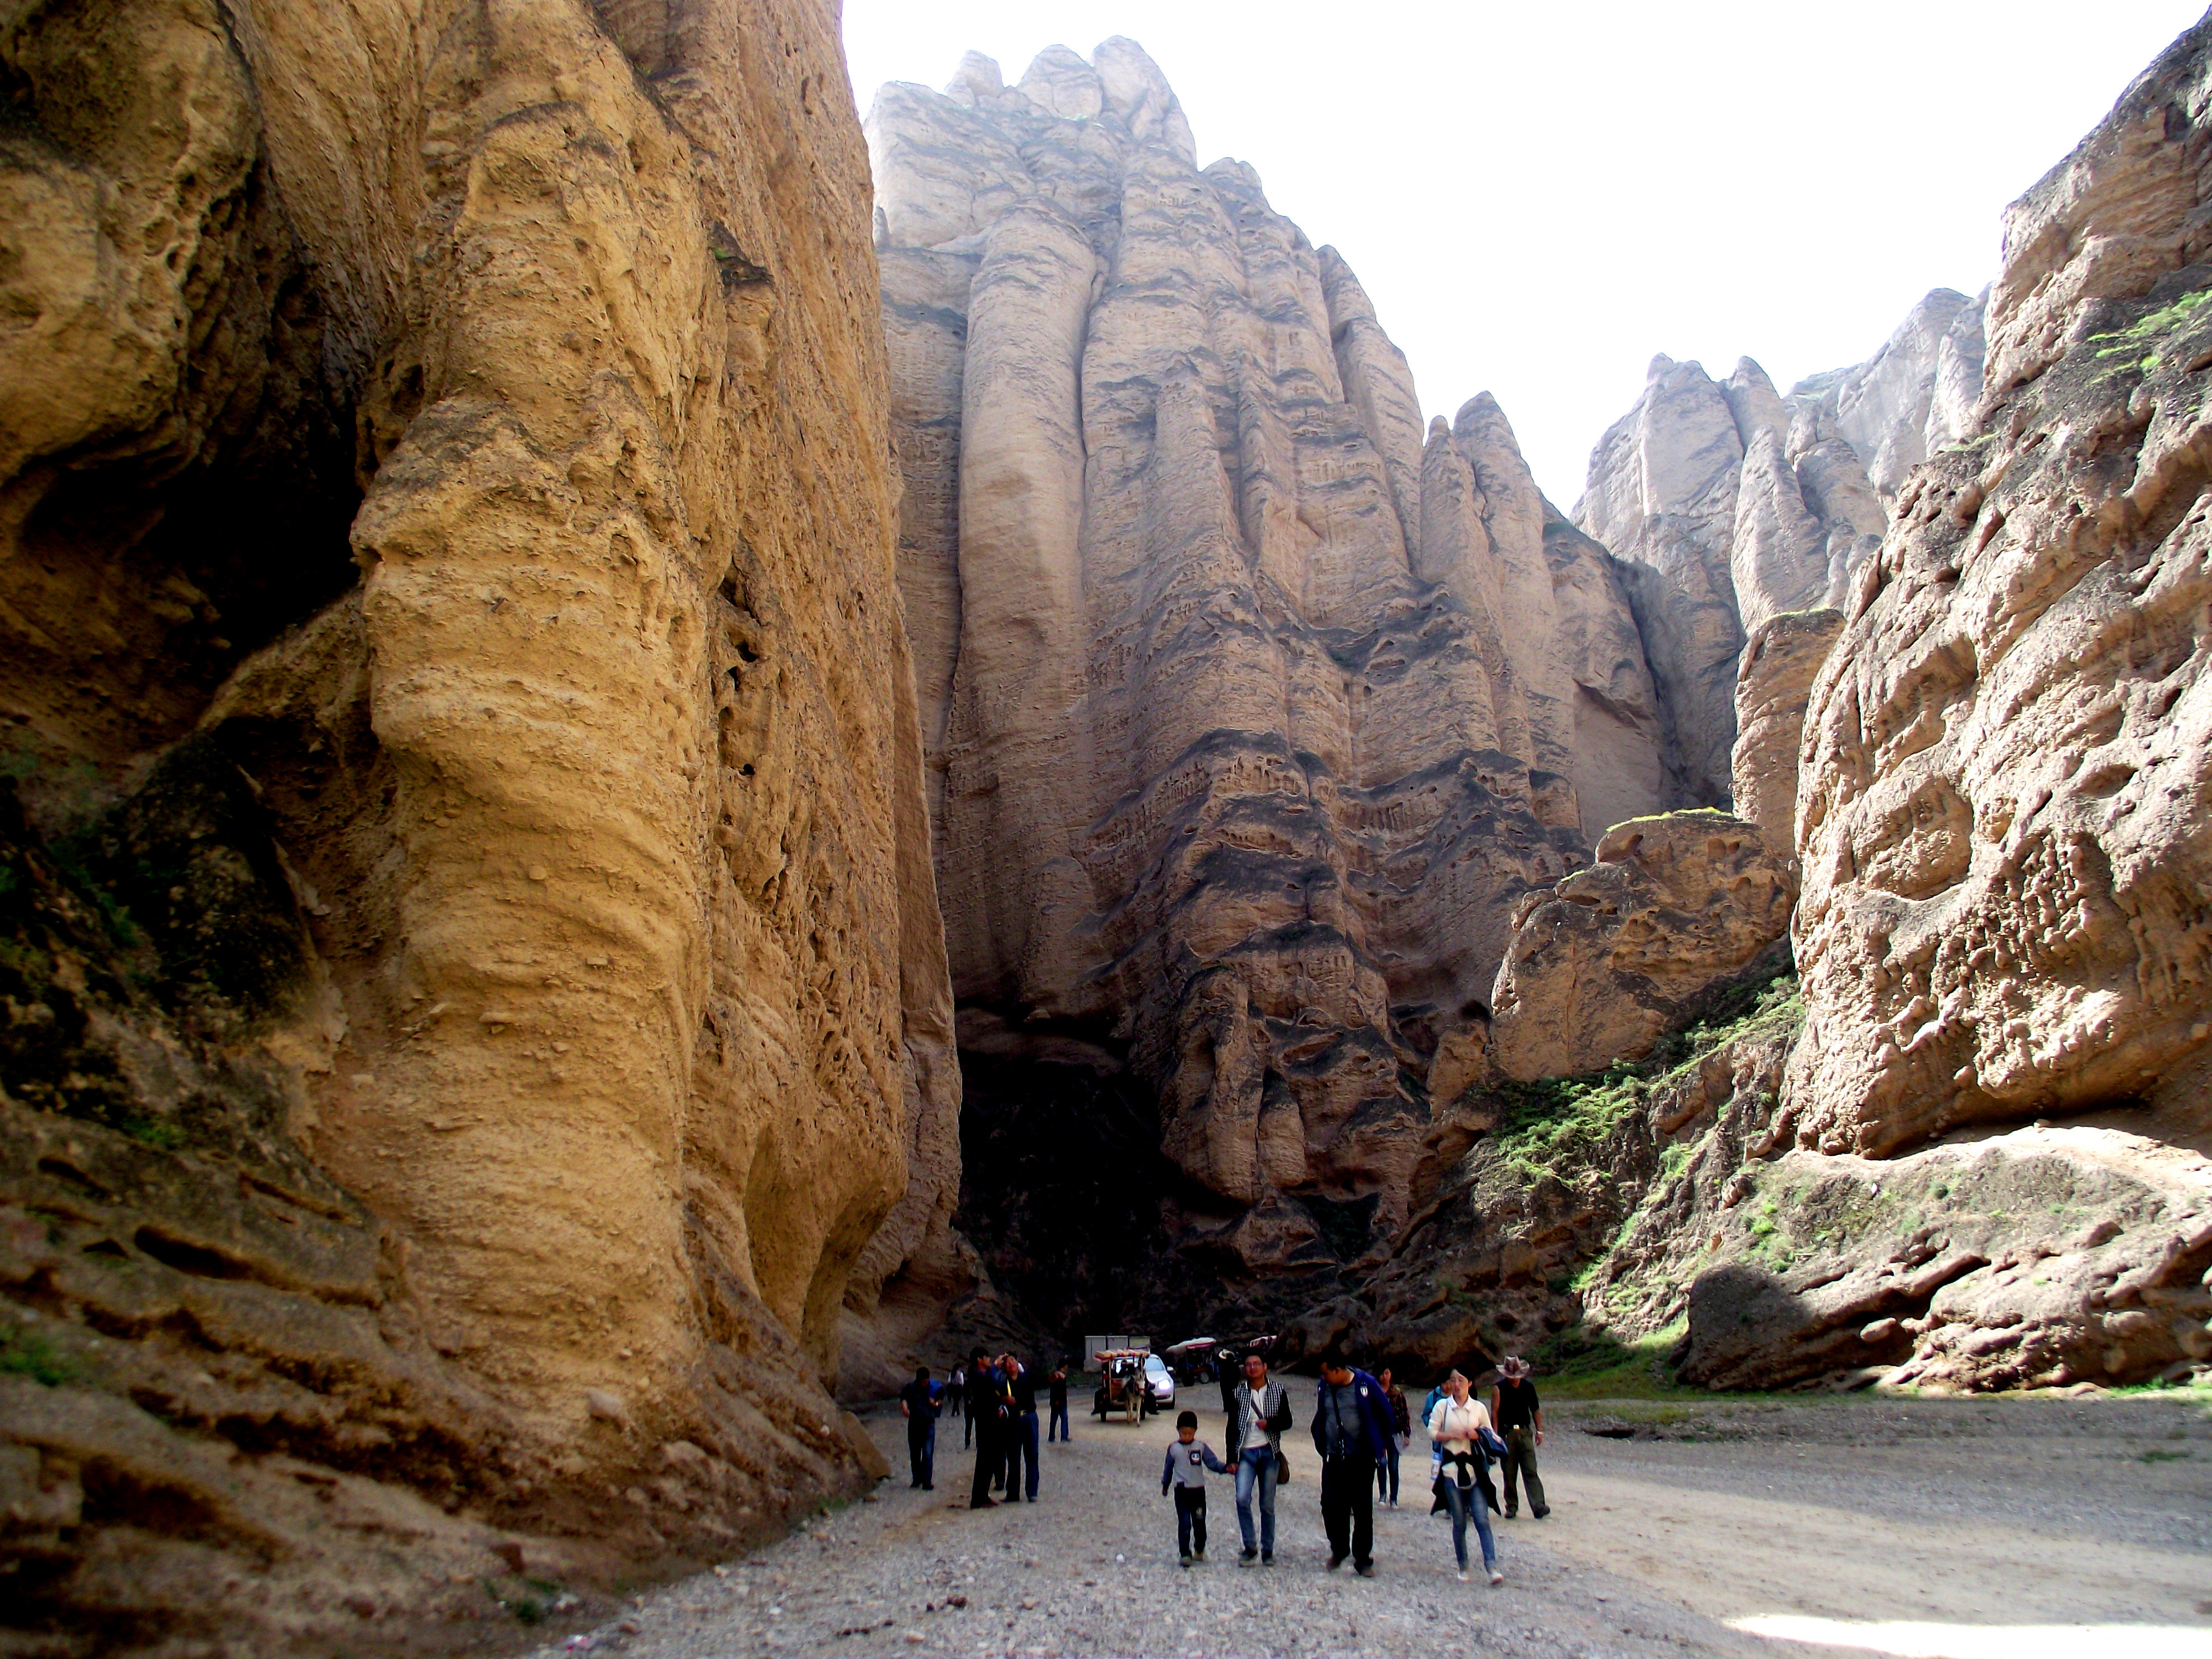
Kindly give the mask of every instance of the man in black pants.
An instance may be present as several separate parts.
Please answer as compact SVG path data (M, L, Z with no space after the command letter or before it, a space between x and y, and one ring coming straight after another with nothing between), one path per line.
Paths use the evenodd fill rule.
M1003 1357L1012 1412L1007 1423L1006 1500L1036 1502L1039 1481L1038 1456L1038 1415L1035 1373L1011 1355ZM1026 1459L1026 1480L1023 1474Z
M1003 1475L1005 1455L1002 1426L1008 1407L997 1369L979 1349L971 1357L968 1389L968 1412L975 1431L975 1455L969 1507L972 1510L997 1506L988 1492L994 1472Z
M1499 1381L1493 1388L1490 1411L1495 1425L1506 1442L1507 1450L1503 1464L1504 1516L1513 1519L1519 1507L1516 1483L1525 1487L1534 1519L1545 1518L1550 1512L1538 1469L1537 1449L1543 1442L1540 1406L1527 1360L1510 1355L1499 1362Z
M1352 1366L1334 1348L1322 1358L1322 1376L1312 1431L1315 1447L1322 1460L1322 1509L1331 1551L1328 1565L1334 1571L1350 1555L1360 1577L1373 1577L1373 1510L1377 1470L1387 1456L1390 1424L1381 1386L1375 1377Z
M900 1391L901 1414L906 1419L911 1472L910 1489L933 1490L933 1464L935 1429L939 1409L938 1388L932 1382L927 1366L917 1366L913 1380Z
M1062 1443L1072 1440L1068 1418L1068 1385L1066 1364L1064 1360L1048 1375L1048 1407L1047 1431L1048 1444L1056 1436Z

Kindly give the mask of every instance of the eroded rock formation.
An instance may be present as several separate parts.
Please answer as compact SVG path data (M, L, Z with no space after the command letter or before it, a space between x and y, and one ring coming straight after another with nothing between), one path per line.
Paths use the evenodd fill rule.
M1592 1310L1618 1333L1650 1334L1686 1317L1680 1375L1717 1387L1765 1387L1814 1378L1938 1389L2101 1385L2203 1374L2212 1359L2212 1164L2206 1160L2207 987L2203 861L2212 434L2199 410L2212 349L2206 116L2212 108L2212 19L2177 40L2079 148L2008 211L2003 268L1989 301L1990 378L1966 429L1904 479L1887 537L1854 579L1841 632L1810 688L1796 800L1803 888L1794 925L1806 1020L1784 1067L1769 1064L1747 1110L1681 1126L1680 1172L1650 1197L1591 1280Z
M904 500L899 538L929 753L939 878L956 992L1015 1025L1071 1031L1110 1052L1158 1102L1158 1138L1182 1176L1170 1231L1231 1278L1358 1261L1400 1224L1435 1104L1480 1074L1486 1005L1519 895L1581 863L1605 823L1658 805L1663 784L1656 701L1615 562L1543 501L1494 403L1478 398L1425 438L1410 374L1348 267L1271 210L1251 169L1225 160L1200 170L1174 94L1139 47L1115 40L1085 60L1054 47L1010 88L991 62L971 55L945 93L886 86L868 117Z
M1661 1037L1691 1023L1702 1000L1747 974L1764 982L1789 969L1786 935L1794 889L1783 857L1754 825L1707 808L1632 820L1613 828L1597 848L1595 862L1522 901L1510 950L1495 981L1492 1059L1504 1076L1523 1081L1571 1077L1647 1055Z
M1826 609L1777 614L1751 629L1740 662L1735 695L1736 736L1730 757L1735 815L1759 829L1793 872L1796 868L1795 823L1802 729L1812 684L1844 624L1840 612Z
M2211 270L2201 207L2212 198L2203 133L2212 33L2200 24L2160 60L2075 152L2008 210L2003 267L1990 302L1990 375L1974 430L1906 483L1893 532L1853 588L1844 630L1811 696L1801 796L1805 890L1795 927L1811 1023L1791 1091L1802 1141L1828 1150L1887 1154L1963 1124L2136 1108L2181 1139L2203 1132L2211 939L2202 805L2211 785L2212 541L2203 511L2212 472L2212 425L2199 410L2212 351Z
M0 802L6 1060L0 1273L9 1304L0 1453L10 1620L79 1632L101 1652L189 1641L260 1646L398 1644L419 1617L485 1612L483 1581L520 1607L533 1576L586 1584L730 1546L860 1480L869 1455L832 1404L841 1316L950 1257L957 1080L894 549L895 501L863 149L829 14L782 0L588 7L568 0L309 7L137 0L46 6L0 29L14 114L1 140L0 690L22 803Z
M1880 542L1894 496L1911 465L1963 432L1981 383L1983 302L1941 289L1926 296L1873 359L1810 379L1779 395L1759 365L1746 357L1718 384L1697 364L1655 357L1639 403L1606 432L1595 450L1575 522L1631 566L1630 591L1657 683L1674 768L1668 798L1676 805L1719 805L1730 799L1734 687L1747 636L1778 615L1841 604L1853 573Z

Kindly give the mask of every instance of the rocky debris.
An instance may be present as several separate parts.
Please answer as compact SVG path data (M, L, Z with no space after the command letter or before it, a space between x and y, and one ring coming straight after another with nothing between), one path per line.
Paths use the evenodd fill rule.
M957 1077L900 602L865 158L830 15L795 3L463 8L428 33L408 9L138 1L48 6L1 40L15 113L1 149L0 278L15 326L0 331L0 690L26 812L0 814L7 1402L0 1415L12 1577L5 1617L53 1653L358 1644L364 1620L395 1645L421 1621L506 1616L516 1566L602 1582L757 1534L866 1479L831 1401L842 1312L863 1323L953 1254Z
M1607 832L1592 864L1526 897L1516 915L1513 945L1499 970L1492 1000L1491 1054L1499 1073L1522 1081L1569 1077L1646 1056L1662 1036L1688 1024L1699 999L1748 975L1762 984L1789 968L1786 938L1793 888L1782 857L1757 827L1717 811L1696 811L1632 820Z
M1722 1261L1699 1273L1688 1296L1688 1340L1678 1375L1716 1389L1765 1389L1838 1373L1936 1392L2134 1382L2212 1360L2212 1160L2116 1130L2031 1127L1881 1162L1793 1151L1771 1164L1754 1165L1737 1202L1717 1219L1709 1252Z
M1747 637L1740 665L1735 695L1736 736L1731 762L1735 814L1760 830L1794 874L1796 866L1794 842L1799 760L1805 713L1813 683L1844 623L1840 612L1824 609L1775 615L1753 628Z
M2200 806L2212 784L2205 614L2212 587L2205 505L2212 428L2201 410L2212 354L2205 140L2196 117L2212 84L2212 26L2200 24L2178 40L2080 147L2008 210L2004 268L1990 300L1990 385L1972 434L1934 455L1905 487L1881 556L1863 571L1807 713L1800 820L1805 887L1795 927L1810 1022L1790 1091L1800 1145L1878 1156L1917 1146L1956 1125L2136 1109L2142 1133L2185 1142L2206 1129L2207 865Z
M1425 441L1411 376L1349 266L1273 211L1251 168L1227 160L1198 170L1176 100L1141 48L1113 40L1085 60L1055 46L1010 87L990 60L970 55L945 92L887 85L868 116L902 499L900 577L914 622L937 865L955 991L1009 1030L1057 1033L1113 1056L1149 1103L1176 1176L1168 1220L1173 1241L1240 1286L1279 1271L1327 1273L1365 1256L1401 1222L1439 1087L1456 1094L1480 1069L1484 1014L1516 900L1582 862L1604 823L1660 804L1658 704L1616 563L1544 502L1494 402L1480 397ZM1008 1282L1042 1282L1014 1224L984 1250ZM1009 1219L1057 1197L1008 1195Z

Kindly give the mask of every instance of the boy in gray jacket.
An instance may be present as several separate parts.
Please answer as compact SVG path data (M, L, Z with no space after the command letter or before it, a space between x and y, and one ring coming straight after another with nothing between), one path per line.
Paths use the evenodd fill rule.
M1186 1410L1176 1418L1177 1439L1168 1448L1161 1480L1164 1496L1172 1488L1176 1502L1181 1565L1188 1569L1194 1559L1203 1561L1206 1542L1206 1496L1203 1480L1207 1471L1227 1475L1231 1471L1208 1444L1196 1440L1197 1413Z

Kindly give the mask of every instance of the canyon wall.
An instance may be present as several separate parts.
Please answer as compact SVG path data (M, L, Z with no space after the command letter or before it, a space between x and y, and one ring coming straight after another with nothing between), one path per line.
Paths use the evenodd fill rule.
M879 91L868 118L902 500L899 569L912 626L953 988L994 1044L994 1079L1019 1054L1084 1072L1038 1073L1030 1088L1084 1099L1125 1069L1172 1167L1166 1237L1231 1285L1337 1270L1382 1248L1404 1218L1413 1170L1440 1118L1480 1072L1488 1000L1519 896L1581 864L1607 824L1662 802L1657 701L1616 562L1542 500L1498 406L1485 396L1425 432L1410 373L1347 264L1271 210L1251 168L1226 160L1200 169L1178 101L1141 48L1115 39L1085 58L1052 47L1011 88L991 61L970 54L943 94L899 83Z
M1881 1154L1965 1123L2138 1106L2180 1132L2203 1133L2208 948L2204 887L2209 565L2203 514L2212 430L2199 412L2212 330L2199 306L2212 279L2201 222L2208 199L2204 36L2200 25L2133 87L2103 126L2007 213L2004 265L1989 304L1990 377L1971 432L1906 482L1890 535L1853 585L1844 631L1812 691L1799 805L1807 885L1795 928L1812 1024L1797 1091L1800 1139L1825 1148Z
M2212 663L2212 430L2201 410L2211 363L2212 18L2178 40L2079 148L2007 211L2002 267L1987 304L1987 381L1966 412L1940 382L1928 409L1881 390L1882 362L1820 395L1902 410L1871 471L1894 507L1887 536L1850 578L1841 612L1774 620L1745 666L1738 774L1771 813L1784 738L1796 753L1795 817L1802 888L1791 927L1804 1012L1793 1042L1737 1044L1735 1085L1709 1113L1629 1115L1674 1149L1588 1284L1588 1320L1617 1335L1649 1335L1681 1322L1679 1376L1719 1389L1826 1381L1935 1389L2108 1386L2212 1372L2212 1111L2206 868L2208 663ZM1937 311L1893 340L1961 337ZM1943 442L1901 477L1885 464L1937 434Z
M1897 492L1911 466L1963 433L1981 386L1983 301L1941 289L1927 295L1871 360L1808 379L1780 395L1759 364L1744 358L1718 383L1697 365L1656 356L1638 404L1607 429L1595 447L1574 521L1627 563L1630 592L1659 690L1670 758L1669 797L1674 805L1712 805L1730 800L1735 685L1746 638L1776 616L1841 604L1852 574L1879 543Z
M378 0L346 9L134 0L16 9L0 28L15 120L0 137L0 710L8 724L0 987L6 996L0 1507L13 1565L6 1618L62 1653L195 1640L358 1652L404 1644L418 1622L541 1612L531 1580L603 1584L726 1550L860 1481L874 1455L835 1405L841 1322L864 1329L908 1279L952 1282L958 1080L895 544L897 497L863 146L830 15L799 0L710 0L682 8L553 0Z

